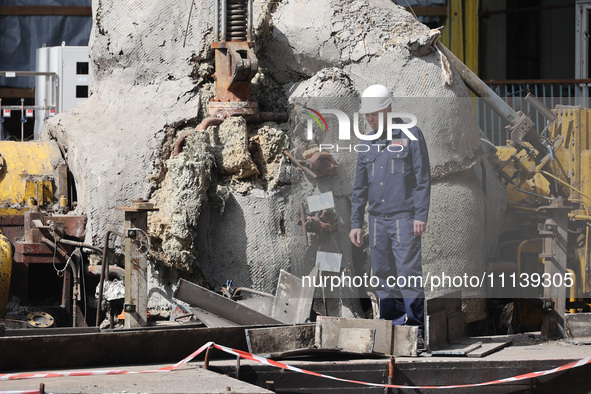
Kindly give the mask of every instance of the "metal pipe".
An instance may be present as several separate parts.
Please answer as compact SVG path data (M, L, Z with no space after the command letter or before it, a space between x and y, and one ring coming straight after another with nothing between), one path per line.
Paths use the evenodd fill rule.
M462 62L447 48L439 42L437 42L437 46L446 57L449 62L456 70L468 88L478 96L484 99L489 106L500 116L511 124L519 118L517 112L512 108L502 99Z
M56 233L54 237L57 243L70 245L75 246L79 248L84 248L93 250L99 252L103 252L103 249L92 245L85 244L81 242L74 241L60 238Z
M116 231L112 230L108 230L105 235L104 242L104 246L102 258L100 279L99 280L99 290L95 323L97 327L99 325L99 321L102 302L104 285L104 279L106 275L108 275L108 264L107 256L109 236L113 234L122 238L124 238L124 235Z
M550 173L544 170L540 171L539 170L540 174L550 177L564 185L580 194L582 196L586 198L590 201L591 201L591 197L583 193L583 192L557 177Z
M264 292L248 288L242 287L235 289L234 293L232 294L232 298L236 297L239 293L243 291L246 292L263 296L268 297L274 297L274 295Z
M211 346L207 348L207 349L204 360L204 364L203 368L207 370L209 369L209 365L211 354L211 352L213 348L213 346Z
M185 132L180 135L175 143L173 150L173 156L176 156L182 151L186 138L191 135L196 131L205 131L208 127L221 124L224 120L224 118L217 117L211 116L204 119L198 126L196 130L190 130Z
M394 383L395 363L395 357L391 355L390 359L388 372L389 370L387 384L389 385L393 385ZM388 386L385 390L385 394L391 394L392 392L392 388Z
M252 43L253 39L253 0L248 0L248 9L247 30L247 41Z
M226 0L220 0L221 2L221 15L219 15L219 16L221 20L221 28L220 41L225 42L226 40L226 34L227 24L226 20L227 10Z
M214 19L215 17L214 24L214 42L219 42L219 1L221 0L214 0Z

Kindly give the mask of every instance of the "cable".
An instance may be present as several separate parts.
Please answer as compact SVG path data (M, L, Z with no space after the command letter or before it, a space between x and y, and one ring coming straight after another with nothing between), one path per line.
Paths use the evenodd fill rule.
M191 16L194 5L194 0L191 0L191 5L186 28L183 44L183 49L185 46L188 33L188 28L189 30ZM218 16L216 15L215 17L217 18ZM214 0L217 1L219 0Z
M58 277L63 277L64 275L64 271L67 269L71 256L68 259L65 264L63 269L59 270L56 266L55 261L57 249L57 245L56 243L53 253L52 263L53 267L57 273ZM54 240L56 239L55 228L54 224L50 224L50 228L52 229L52 235Z

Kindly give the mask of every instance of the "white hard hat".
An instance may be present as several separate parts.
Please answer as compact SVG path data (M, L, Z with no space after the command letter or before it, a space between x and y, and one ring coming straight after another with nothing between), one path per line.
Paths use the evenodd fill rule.
M392 102L392 97L390 92L386 86L378 84L370 86L363 91L361 102L360 113L371 113L379 111L387 108Z

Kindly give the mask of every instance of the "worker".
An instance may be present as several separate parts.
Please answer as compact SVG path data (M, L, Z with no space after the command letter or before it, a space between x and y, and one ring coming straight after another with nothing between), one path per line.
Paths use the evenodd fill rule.
M419 128L415 127L409 128L410 136L401 129L393 128L391 140L387 140L387 115L392 112L393 99L390 92L384 85L371 85L363 92L360 111L365 117L376 140L361 141L365 148L359 150L355 179L352 195L352 206L350 240L357 247L361 246L361 233L366 205L369 215L369 242L372 271L379 281L376 292L380 302L380 318L392 320L394 325L407 325L418 326L419 346L424 347L423 335L424 317L424 291L422 283L421 248L421 236L426 230L430 196L430 166L425 140ZM403 119L394 118L395 123L403 123Z

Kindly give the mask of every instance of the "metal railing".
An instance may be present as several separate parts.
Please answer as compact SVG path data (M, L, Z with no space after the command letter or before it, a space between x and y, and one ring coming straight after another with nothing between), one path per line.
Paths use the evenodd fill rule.
M528 93L532 93L549 108L553 109L558 105L589 107L589 101L591 94L591 79L566 79L562 80L525 80L485 81L490 88L516 111L521 111L530 117L535 123L540 134L546 124L546 118L525 100ZM481 100L477 100L476 110L478 123L480 127L494 145L500 146L505 145L510 136L509 132L506 128L507 122L498 115Z
M37 103L37 105L24 105L25 100L21 98L21 105L2 105L2 97L0 97L0 131L2 131L2 125L7 117L12 117L12 111L20 112L21 134L21 141L24 141L24 125L27 121L27 118L33 118L33 111L38 111L37 116L43 115L43 120L56 114L57 106L59 95L58 75L54 72L22 71L0 71L0 77L8 78L23 77L37 77L37 89L42 87L50 93L47 94L48 102L44 103ZM3 133L0 133L0 141L4 138Z

